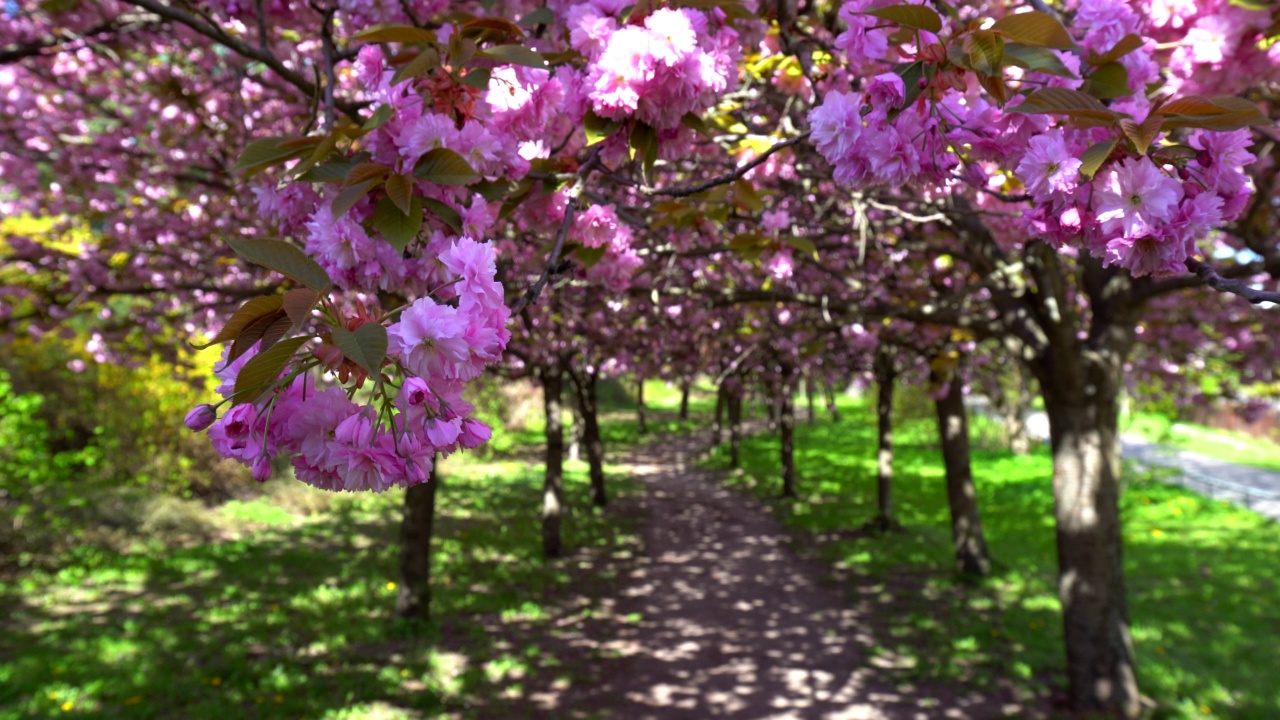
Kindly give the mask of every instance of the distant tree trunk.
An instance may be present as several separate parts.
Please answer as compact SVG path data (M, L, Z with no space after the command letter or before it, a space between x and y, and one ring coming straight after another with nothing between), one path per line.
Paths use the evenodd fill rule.
M779 419L782 475L782 496L788 498L796 498L795 482L794 437L795 414L794 409L793 387L790 382L792 375L789 369L784 374L780 395L780 399L778 411Z
M778 431L780 403L779 397L768 389L763 389L761 394L764 402L768 428L770 432L774 432Z
M815 393L814 382L812 376L805 377L805 386L807 403L808 421L809 424L816 424L815 399Z
M1026 455L1030 452L1031 442L1026 421L1032 398L1027 386L1030 379L1019 364L1011 364L1007 370L1008 375L1000 375L997 386L1000 390L999 396L991 399L992 403L1001 420L1002 437L1007 447L1016 455Z
M741 390L735 389L729 391L727 398L730 429L730 445L731 467L737 469L740 465L740 449L742 433L742 419L743 399Z
M581 459L581 447L584 440L584 421L578 402L571 404L571 416L573 420L573 424L570 429L568 449L567 450L567 458L572 461L577 461Z
M723 442L724 434L724 415L726 400L726 390L723 384L717 386L717 391L715 411L715 422L716 444Z
M963 400L962 384L957 372L950 380L947 393L935 402L938 430L944 463L957 571L961 574L984 577L990 575L990 560L982 529L971 467L969 437L966 411Z
M582 419L583 433L583 441L586 451L588 463L593 505L597 507L604 507L607 503L604 470L604 448L600 433L597 411L597 378L595 372L586 371L573 375L579 413Z
M679 410L679 421L688 421L690 393L690 384L687 380L681 383L681 396Z
M430 619L431 587L430 581L431 559L431 544L433 533L435 501L440 476L433 461L433 468L427 482L410 487L405 491L404 512L400 533L400 583L396 606L396 613L402 617L426 620Z
M824 383L827 407L833 422L838 423L840 419L839 411L836 402L835 393L833 387L828 383Z
M544 500L542 514L543 551L546 558L560 557L562 546L561 528L564 510L563 467L564 443L562 417L563 368L561 362L557 361L542 368L542 381L544 394L546 450L545 457Z
M644 396L644 378L641 376L637 376L637 412L638 432L646 435L648 431L647 424L646 410Z
M893 511L892 494L893 470L892 425L892 409L894 386L897 374L892 353L886 345L882 345L875 356L874 373L878 385L877 408L878 434L877 473L877 516L872 520L872 524L881 529L889 529L896 525Z

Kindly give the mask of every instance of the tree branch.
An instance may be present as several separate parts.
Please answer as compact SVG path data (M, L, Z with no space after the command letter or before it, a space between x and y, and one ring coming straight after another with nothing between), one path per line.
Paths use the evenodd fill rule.
M1185 263L1186 267L1193 273L1205 284L1218 291L1240 296L1254 304L1260 304L1266 302L1280 304L1280 292L1259 290L1252 287L1248 283L1241 280L1229 279L1223 276L1206 263L1190 257Z
M691 186L665 189L644 189L645 194L654 196L683 197L695 194L717 186L726 184L739 179L748 172L766 161L770 156L779 151L797 144L807 139L810 133L806 132L776 144L760 155L734 171Z

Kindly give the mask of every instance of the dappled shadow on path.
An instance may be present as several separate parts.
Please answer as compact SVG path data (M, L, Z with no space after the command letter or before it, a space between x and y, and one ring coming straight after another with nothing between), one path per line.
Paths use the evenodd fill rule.
M709 437L667 438L632 452L627 460L648 487L646 551L621 582L621 596L611 616L593 622L586 635L598 637L606 656L616 656L598 686L585 693L576 688L564 700L608 709L607 716L617 718L903 718L1036 716L1039 709L1020 706L1007 697L969 693L957 688L905 682L895 677L893 657L871 652L892 611L871 599L850 602L841 591L817 582L823 571L797 556L789 547L790 537L755 501L723 487L713 471L692 469L692 462Z

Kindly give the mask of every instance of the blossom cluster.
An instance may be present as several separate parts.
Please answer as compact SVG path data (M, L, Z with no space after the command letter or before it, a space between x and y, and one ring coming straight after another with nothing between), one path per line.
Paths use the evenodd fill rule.
M706 12L690 8L660 8L647 15L641 24L628 24L619 17L629 3L618 0L594 0L569 6L567 16L571 46L587 57L589 62L584 83L585 92L596 115L616 120L635 118L657 129L676 128L683 116L691 112L700 113L736 83L740 39L737 31L725 24L724 12L718 9Z
M505 326L510 314L503 302L503 288L496 280L492 246L462 237L440 256L440 264L453 278L448 288L457 305L425 297L415 300L388 328L387 373L404 379L391 406L379 409L374 402L356 403L354 388L324 387L305 368L284 369L280 384L259 401L237 404L219 418L212 406L200 405L187 415L187 426L197 431L208 427L213 447L222 455L251 467L256 480L268 479L276 455L290 456L296 478L326 490L378 491L427 481L435 455L480 445L490 437L490 429L472 416L475 408L463 399L464 384L480 375L486 366L499 360L510 336ZM256 353L251 351L216 369L223 382L217 392L231 400L240 372ZM310 352L323 366L341 358L327 342Z

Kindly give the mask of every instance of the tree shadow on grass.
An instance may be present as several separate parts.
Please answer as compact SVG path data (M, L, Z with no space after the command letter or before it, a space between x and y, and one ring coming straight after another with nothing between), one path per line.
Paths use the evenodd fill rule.
M973 465L985 531L995 565L994 577L973 584L956 578L952 567L948 515L941 459L924 420L898 435L895 451L895 500L905 531L878 536L854 532L875 510L874 422L855 409L844 423L797 427L800 501L777 500L777 438L754 436L744 446L745 473L730 481L763 497L796 535L796 545L822 560L856 600L870 594L890 604L900 621L889 630L887 649L916 660L908 675L955 680L980 688L1012 686L1020 692L1060 699L1065 671L1057 597L1050 457L1043 447L1023 458L999 451L974 450ZM1162 717L1217 712L1232 717L1280 717L1280 688L1275 684L1275 647L1280 638L1280 613L1260 598L1273 595L1280 572L1280 528L1256 515L1141 476L1133 477L1122 500L1130 610L1143 690L1158 701ZM716 452L711 464L724 464L724 452Z
M0 588L0 601L7 610L0 621L0 719L70 713L115 718L435 717L442 713L466 717L535 717L543 710L529 698L581 682L592 666L592 650L575 641L574 622L591 612L616 581L618 563L635 554L634 523L625 515L602 514L586 508L587 481L576 472L568 478L571 514L565 541L578 551L563 561L546 565L540 558L534 502L541 482L539 468L525 466L486 471L467 469L443 481L435 556L436 620L428 625L394 619L399 496L350 498L334 503L334 512L265 529L238 540L132 554L99 556L91 565L70 566L55 574L33 574ZM616 504L624 511L635 493L614 478Z

